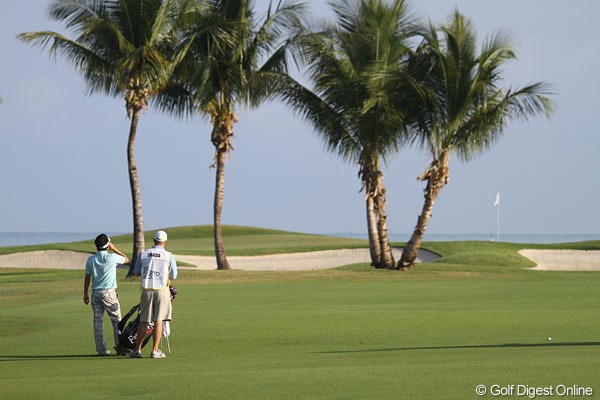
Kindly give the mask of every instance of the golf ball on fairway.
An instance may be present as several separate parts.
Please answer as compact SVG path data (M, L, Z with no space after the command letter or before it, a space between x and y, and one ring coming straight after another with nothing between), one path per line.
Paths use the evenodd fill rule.
M551 341L553 339L550 337L548 337L548 341Z

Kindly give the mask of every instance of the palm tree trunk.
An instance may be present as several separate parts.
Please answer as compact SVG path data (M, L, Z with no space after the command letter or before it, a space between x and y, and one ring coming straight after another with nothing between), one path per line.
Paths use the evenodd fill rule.
M134 151L135 147L135 141L141 109L135 109L132 114L127 152L130 187L132 197L133 219L133 253L131 259L130 267L128 273L128 277L133 275L133 270L138 256L143 250L145 246L141 196L137 168Z
M435 200L434 196L431 189L432 183L428 181L425 195L425 199L421 214L418 218L417 224L409 241L403 251L397 267L402 270L406 270L412 266L417 258L428 223L430 219L432 210Z
M379 268L387 268L391 269L395 267L394 262L394 257L387 232L387 218L386 205L387 201L386 196L386 190L383 184L383 173L377 168L373 168L372 183L374 187L372 192L374 197L375 208L377 220L377 231L379 234L379 249L380 247L379 264Z
M371 266L379 268L380 264L381 252L379 236L375 212L374 207L374 201L373 197L368 194L366 198L367 223L368 227L368 235L370 252L371 262Z
M381 261L381 244L378 226L378 217L376 199L376 183L377 181L376 176L373 172L375 169L373 160L369 157L364 157L360 165L360 169L359 176L361 177L366 195L367 220L369 244L371 260L371 266L378 268L382 268Z
M395 264L387 232L386 195L386 190L382 182L383 175L378 166L379 162L378 157L370 154L366 153L361 164L360 175L366 192L367 204L367 219L368 223L370 252L372 263L370 264L376 268L394 268Z
M221 215L224 199L224 177L225 161L227 152L219 149L217 149L216 160L216 178L214 204L214 242L217 265L217 270L230 270L231 268L225 254L222 232Z
M409 241L403 251L399 262L397 268L403 270L408 270L414 263L417 258L427 226L431 216L433 206L441 190L448 182L449 177L448 166L450 150L443 151L438 160L434 160L424 174L419 177L420 180L427 180L427 184L424 197L425 199L421 214L418 218L417 224Z
M386 198L386 190L382 182L383 174L379 171L377 171L377 193L375 201L377 212L377 226L379 235L380 247L380 267L383 268L393 269L395 267L395 263L388 237L387 227Z

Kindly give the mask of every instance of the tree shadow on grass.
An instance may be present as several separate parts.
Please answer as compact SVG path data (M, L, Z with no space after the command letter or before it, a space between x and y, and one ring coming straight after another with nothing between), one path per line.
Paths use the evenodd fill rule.
M113 355L109 356L101 356L94 354L83 354L79 355L0 355L0 363L4 362L19 361L66 361L70 360L93 359L110 359L125 358L123 357L118 357Z
M366 349L348 350L340 350L317 352L313 352L316 354L331 354L354 353L387 352L411 351L428 350L444 350L467 349L482 349L521 348L556 347L554 348L563 347L590 346L600 346L600 342L563 342L553 343L549 342L547 343L518 343L470 345L442 346L403 347L393 348Z

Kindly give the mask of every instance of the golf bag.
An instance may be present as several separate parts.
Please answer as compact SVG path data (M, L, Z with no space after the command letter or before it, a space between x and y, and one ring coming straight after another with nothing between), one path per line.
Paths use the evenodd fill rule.
M119 334L119 344L115 349L118 355L129 355L135 348L140 320L140 315L139 310L140 306L139 302L137 305L133 306L129 312L124 316L118 324ZM151 338L153 331L154 325L151 321L147 327L142 344L142 349ZM177 289L170 285L171 302L173 301L177 293ZM167 320L162 323L167 322L167 330L163 330L163 333L167 339L170 332L170 327ZM130 320L136 312L138 313L134 319Z
M140 320L140 316L139 312L140 304L137 304L124 316L118 324L119 334L119 344L115 349L118 355L129 355L134 350L137 337ZM142 347L144 347L152 335L153 329L153 323L149 323L145 335ZM135 312L138 312L135 318L129 321Z

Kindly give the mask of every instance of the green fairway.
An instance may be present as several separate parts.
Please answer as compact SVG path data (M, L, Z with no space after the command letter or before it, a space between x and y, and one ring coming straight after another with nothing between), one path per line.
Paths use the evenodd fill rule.
M600 362L600 273L539 272L525 269L532 264L515 253L520 245L464 243L427 244L446 258L407 272L371 270L366 264L332 270L304 272L180 271L171 338L173 354L162 360L146 358L139 360L117 357L95 358L91 309L82 302L83 271L0 270L0 399L113 399L118 398L229 399L477 399L476 386L508 385L590 387L598 397ZM125 271L120 271L119 290L123 314L139 300L138 283L125 280ZM109 323L105 321L105 337L110 340Z

